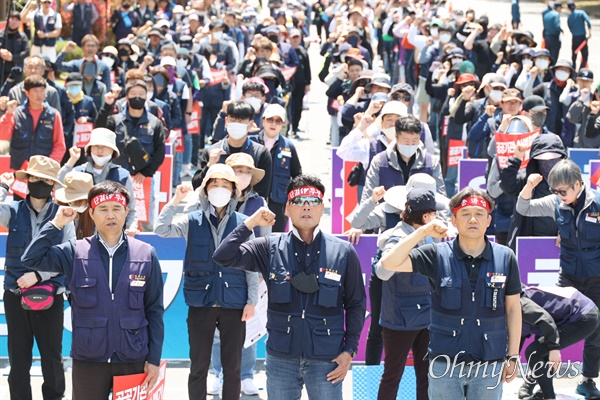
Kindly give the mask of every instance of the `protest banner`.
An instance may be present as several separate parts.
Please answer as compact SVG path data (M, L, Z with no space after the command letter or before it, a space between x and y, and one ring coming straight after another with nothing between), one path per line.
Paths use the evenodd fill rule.
M81 123L75 122L74 130L75 140L75 146L79 148L84 148L89 142L91 137L91 133L94 128L93 123L89 122Z
M460 159L458 165L458 187L459 191L467 187L472 187L477 189L486 190L487 186L486 181L486 176L487 160L483 159Z
M447 163L448 167L454 167L458 166L460 158L463 158L463 150L465 147L465 141L453 139L449 139L448 158Z
M590 186L592 189L596 189L600 188L600 160L592 160L594 161L590 161L589 167L590 173Z
M331 232L334 234L341 234L343 231L344 218L343 207L344 182L345 180L343 176L344 162L337 154L337 148L332 148L332 169L331 180L332 178L331 186L332 190L331 199L331 220L332 228Z
M156 385L148 392L146 388L141 386L147 375L146 373L120 376L115 376L113 379L113 400L162 400L164 392L167 360L161 362L159 369L159 376Z
M521 163L520 169L525 169L529 161L529 155L531 147L531 144L536 137L541 133L537 129L536 131L519 134L510 134L499 132L495 132L496 150L497 162L500 169L504 169L508 164L509 157L514 156L516 145L523 145L527 147L526 155L525 156Z
M584 182L590 182L590 161L600 160L600 156L598 153L598 149L582 149L568 148L568 154L569 158L579 166L581 170Z
M188 134L200 134L200 120L202 112L202 108L199 101L194 101L192 108L192 113L190 117L190 121L187 125L187 130Z
M136 210L138 222L149 222L149 218L151 211L150 207L150 203L152 183L152 177L146 177L141 185L133 181L134 197L136 201Z
M210 69L212 77L212 78L209 84L209 86L213 86L221 83L227 79L227 77L228 73L226 69L221 70L217 70L212 68Z

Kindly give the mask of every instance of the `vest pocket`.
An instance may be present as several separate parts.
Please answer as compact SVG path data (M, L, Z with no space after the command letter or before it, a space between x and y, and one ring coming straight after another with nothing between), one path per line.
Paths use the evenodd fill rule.
M507 347L507 340L508 338L507 331L503 329L504 330L491 331L483 333L482 338L483 343L482 347L483 351L483 361L491 361L503 359L505 358Z
M459 329L454 329L447 327L432 324L429 328L430 342L430 348L433 355L443 354L453 356L459 352L459 340L461 332Z
M570 226L571 216L570 212L566 211L568 212L560 212L558 217L556 220L557 225L559 234L562 239L569 239L571 235L570 234Z
M138 287L129 285L129 307L133 309L141 309L143 306L143 301L145 290L145 285L142 287Z
M120 345L119 357L124 361L135 361L145 357L148 351L148 321L143 317L124 317L120 319L121 335L122 335L121 340L116 342Z
M315 356L327 356L336 357L340 352L345 331L341 330L337 330L332 328L318 327L314 328L312 337L313 343L313 349Z
M108 317L77 316L73 321L76 328L73 330L73 345L76 353L87 358L96 359L105 356L107 352L108 340L107 323L108 325Z
M423 302L418 304L398 304L396 307L397 316L396 321L404 321L404 327L411 328L418 328L422 326L427 326L430 321L430 302Z
M502 288L502 284L498 284L484 283L483 298L481 302L484 307L498 310L504 308L504 294L505 290ZM486 281L490 279L489 276Z
M97 306L97 279L94 277L85 277L87 278L77 279L75 283L76 289L76 296L77 302L79 307L84 308L91 308Z
M441 307L450 310L456 310L460 309L461 305L461 287L441 287Z
M270 282L269 292L270 300L275 303L289 303L291 300L291 284L290 280L284 278L283 280L271 279Z
M289 353L290 351L292 335L292 328L288 326L281 325L273 323L268 321L267 324L268 337L266 345L273 350L278 352Z
M238 307L242 308L245 306L248 296L247 286L229 282L223 282L223 300L225 304L231 307Z
M186 273L184 277L184 296L186 304L190 306L201 307L205 306L209 300L207 297L212 287L213 274L207 274L203 276L190 276Z
M328 279L323 276L319 276L318 281L319 283L318 300L317 302L319 306L330 308L331 307L336 307L338 303L338 296L339 288L341 284L341 278L339 282L334 280Z

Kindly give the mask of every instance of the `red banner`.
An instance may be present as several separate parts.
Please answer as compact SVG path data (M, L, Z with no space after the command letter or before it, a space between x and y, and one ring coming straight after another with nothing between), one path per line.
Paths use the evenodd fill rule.
M146 177L141 185L133 181L134 197L136 201L136 210L137 214L138 222L148 222L150 213L151 213L150 204L152 184L152 177Z
M500 169L505 168L508 164L509 157L514 156L516 145L525 145L527 148L525 156L521 163L520 169L525 169L529 161L529 155L531 148L531 144L536 137L540 134L539 130L535 130L537 131L520 134L509 134L498 132L495 133L497 162Z
M297 67L288 67L290 68L285 68L281 69L282 74L287 82L288 81L294 76L294 75L296 71Z
M82 123L75 122L75 128L74 132L75 138L75 145L79 148L83 148L89 143L92 131L94 127L93 123L90 122Z
M222 83L226 78L227 80L228 73L226 69L221 70L217 70L212 68L209 70L211 70L212 78L209 84L209 86L214 86L214 85Z
M163 400L166 370L166 359L160 364L159 371L159 376L156 384L154 388L148 392L141 385L146 377L147 373L121 376L115 376L113 379L113 400Z
M459 163L459 160L463 158L462 156L463 150L465 146L465 141L453 139L449 139L448 150L448 158L447 163L448 167L457 167Z
M166 143L172 144L171 145L171 146L175 145L175 152L178 153L182 153L184 150L183 138L182 129L180 128L176 128L172 129Z
M190 121L187 125L188 134L200 134L200 121L202 112L202 108L199 101L195 101L193 104L191 117Z

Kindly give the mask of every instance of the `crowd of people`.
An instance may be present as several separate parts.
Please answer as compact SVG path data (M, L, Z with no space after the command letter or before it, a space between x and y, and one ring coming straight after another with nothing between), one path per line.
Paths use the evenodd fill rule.
M365 232L380 235L369 281L370 318L365 364L378 366L386 355L378 399L395 399L410 351L414 357L417 399L501 399L503 383L515 378L525 338L535 336L525 350L530 367L517 396L521 399L555 399L552 376L562 362L560 350L584 339L583 367L576 391L587 399L600 398L595 382L600 370L600 273L600 193L583 180L581 169L569 158L569 148L600 149L600 89L588 64L591 21L575 2L548 1L541 11L544 32L529 32L521 19L519 0L512 0L510 27L475 9L455 9L447 1L269 0L266 8L255 2L121 0L103 17L93 1L64 2L62 11L50 0L41 0L9 14L0 44L0 154L9 155L11 172L0 171L0 224L8 230L4 281L11 399L31 400L30 372L34 339L41 355L44 399L62 399L66 390L61 353L65 298L72 307L73 400L107 399L114 376L145 372L148 388L156 384L164 339L162 276L157 251L134 236L143 231L186 240L182 287L186 305L190 352L189 399L204 399L210 393L228 400L259 393L254 377L256 344L244 348L246 323L255 313L261 283L268 288L266 386L269 399L299 398L304 385L311 399L342 399L342 383L356 354L365 319L366 295L359 259L353 246ZM329 234L319 225L326 208L325 186L318 177L304 174L294 139L308 134L300 129L305 96L311 89L312 72L328 87L322 94L331 121L328 142L343 160L357 163L346 179L359 193L346 241ZM555 289L522 285L515 253L517 237L559 236L561 269ZM173 156L171 200L159 211L157 198L151 197L147 218L139 220L135 191L146 182L157 186L157 172L167 159L169 148ZM486 160L486 190L458 187L456 155L464 150L469 158ZM562 6L569 10L568 25L572 38L572 59L560 58ZM311 72L309 46L320 46L322 68ZM96 21L105 17L112 29L100 40ZM473 364L483 365L464 374L446 373ZM71 35L64 35L63 19L70 21Z

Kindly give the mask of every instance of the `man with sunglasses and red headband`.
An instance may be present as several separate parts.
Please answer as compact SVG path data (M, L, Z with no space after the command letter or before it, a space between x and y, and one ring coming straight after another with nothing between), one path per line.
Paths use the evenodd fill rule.
M442 238L446 236L447 228L441 220L433 220L398 242L380 261L385 270L404 272L415 272L428 276L433 289L432 294L429 353L429 398L438 400L471 399L502 399L502 381L511 382L518 374L517 366L521 331L520 280L518 265L514 253L507 247L490 242L484 234L492 220L490 213L494 202L484 191L467 187L452 198L449 205L452 212L452 224L458 229L458 237L451 241L426 245L415 248L424 237Z
M517 201L516 211L522 215L530 217L551 217L556 220L560 241L560 267L558 285L565 287L574 287L592 300L598 307L600 303L600 222L600 192L585 186L580 169L570 158L559 161L548 174L548 183L552 194L539 199L532 199L532 193L535 187L542 182L543 178L540 174L531 174ZM599 399L600 393L593 379L598 377L600 368L600 327L586 338L583 353L582 380L575 391L587 399Z
M358 341L363 327L366 308L365 291L359 259L354 249L350 244L320 230L319 223L324 211L323 197L325 188L318 178L301 174L288 184L285 214L292 220L292 230L288 233L278 234L247 241L255 226L273 226L275 214L266 208L261 208L228 235L214 253L213 259L220 265L261 272L268 285L269 295L267 329L268 333L266 366L267 382L267 397L275 399L298 399L305 384L309 399L342 400L342 382L357 351Z
M24 266L33 270L64 273L68 282L71 293L73 336L71 354L73 361L73 400L105 400L111 391L114 376L144 373L148 374L143 383L151 389L157 380L164 336L163 282L161 268L154 247L124 234L130 196L125 186L112 181L104 181L91 188L88 195L89 213L96 226L97 234L81 240L72 240L55 246L56 238L62 235L63 228L77 217L76 209L69 207L60 207L52 221L46 223L27 249L21 260Z

